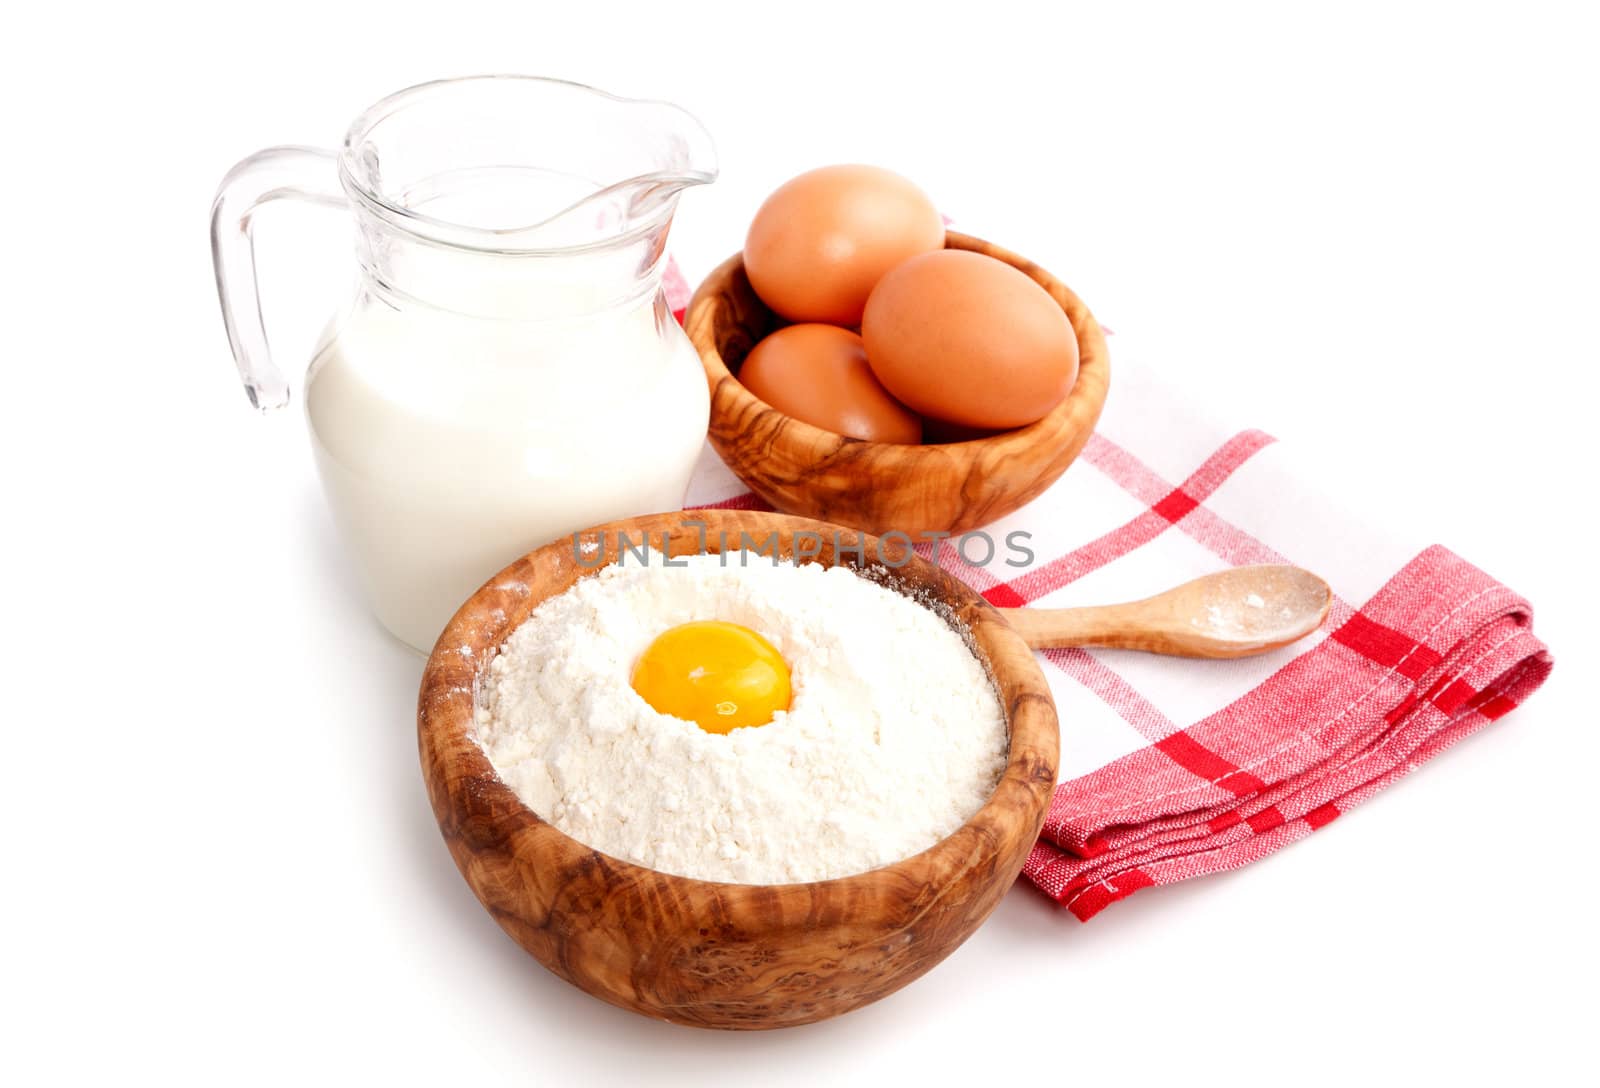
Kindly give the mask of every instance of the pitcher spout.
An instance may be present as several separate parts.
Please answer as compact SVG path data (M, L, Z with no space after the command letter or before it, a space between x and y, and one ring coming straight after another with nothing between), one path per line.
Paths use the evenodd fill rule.
M491 76L421 85L381 101L350 127L340 161L345 187L363 208L386 225L438 243L505 254L546 252L613 244L670 221L676 198L686 188L712 182L718 173L715 149L707 130L689 112L668 102L615 96L581 84L537 77Z
M684 190L716 181L718 171L716 151L709 133L695 117L678 106L661 101L620 98L590 89L591 93L619 106L622 129L615 134L614 152L618 168L640 170L600 185L595 190L537 222L502 232L502 240L530 250L568 249L577 246L604 245L659 226L671 219L678 197Z

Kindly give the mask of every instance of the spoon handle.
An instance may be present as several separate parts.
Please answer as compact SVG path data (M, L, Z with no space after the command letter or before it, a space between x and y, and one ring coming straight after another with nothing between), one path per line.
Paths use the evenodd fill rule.
M1267 651L1265 646L1247 647L1192 638L1175 638L1170 632L1150 627L1142 614L1131 604L1051 609L1027 608L1000 608L1000 612L1032 649L1091 647L1129 649L1174 656L1216 658L1247 656Z

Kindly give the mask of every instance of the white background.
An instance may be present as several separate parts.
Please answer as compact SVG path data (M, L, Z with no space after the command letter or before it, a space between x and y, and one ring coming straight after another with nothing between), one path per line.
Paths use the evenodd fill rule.
M1338 5L1152 10L852 4L598 6L578 17L542 5L281 3L266 6L32 5L9 13L0 52L7 162L0 183L7 662L1 1062L22 1080L326 1080L814 1084L906 1078L1064 1083L1346 1082L1351 1075L1572 1080L1594 1061L1580 1046L1596 1016L1592 813L1596 762L1593 502L1597 340L1597 34L1581 5ZM722 181L685 198L673 243L692 278L735 249L760 197L789 175L829 161L873 160L917 179L962 226L1027 253L1059 274L1208 408L1273 431L1343 480L1387 480L1372 514L1426 519L1435 537L1530 596L1559 667L1533 702L1317 836L1247 870L1139 895L1082 926L1022 886L946 965L882 1004L814 1028L740 1037L659 1025L601 1005L547 975L500 933L460 881L434 829L416 770L412 713L420 661L381 634L358 600L320 499L298 409L257 419L237 386L216 308L204 230L213 187L234 161L269 143L335 144L348 120L381 95L426 78L482 71L549 73L687 105L719 139ZM334 212L283 205L260 217L265 302L280 359L296 374L350 276L349 234Z

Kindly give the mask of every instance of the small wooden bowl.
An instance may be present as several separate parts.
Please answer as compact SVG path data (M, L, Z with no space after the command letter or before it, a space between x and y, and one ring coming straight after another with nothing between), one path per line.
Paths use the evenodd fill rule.
M1009 514L1040 494L1063 473L1088 441L1103 406L1109 379L1109 356L1103 333L1089 310L1072 291L1036 264L986 241L950 230L945 247L985 253L1015 266L1046 289L1067 314L1079 340L1080 371L1072 392L1045 417L1026 427L970 441L916 446L863 441L838 435L784 414L756 397L734 377L753 345L783 322L757 298L737 254L713 271L695 293L685 317L685 329L700 354L711 388L710 441L725 463L755 492L778 510L831 521L876 533L964 532Z
M432 806L448 849L480 902L513 939L555 974L604 1001L662 1020L708 1027L754 1029L803 1024L832 1017L886 996L923 974L961 944L990 913L1014 881L1040 829L1056 778L1058 739L1056 713L1046 682L1026 644L980 596L905 549L835 526L774 513L697 511L627 519L579 534L602 549L579 564L576 541L565 539L532 552L494 577L459 610L434 648L421 683L418 716L420 758ZM655 871L602 854L566 836L524 806L496 774L473 737L476 684L499 646L539 603L618 558L618 530L682 556L702 550L694 520L706 524L707 551L739 547L741 532L790 558L794 532L807 529L822 536L824 565L848 564L863 574L951 608L994 678L1010 729L1009 759L996 790L981 810L952 835L914 857L855 876L804 884L747 885L701 881ZM891 572L874 562L879 546L899 567ZM865 543L866 563L847 549Z

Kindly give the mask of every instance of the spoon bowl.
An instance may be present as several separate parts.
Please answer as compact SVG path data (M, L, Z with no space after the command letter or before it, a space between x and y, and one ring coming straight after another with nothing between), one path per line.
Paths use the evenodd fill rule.
M1321 626L1332 604L1332 591L1323 579L1301 568L1287 565L1259 565L1231 568L1196 579L1149 598L1124 604L1066 609L1001 609L1007 620L1034 649L1088 646L1131 649L1175 656L1210 658L1235 658L1263 654L1303 638Z

